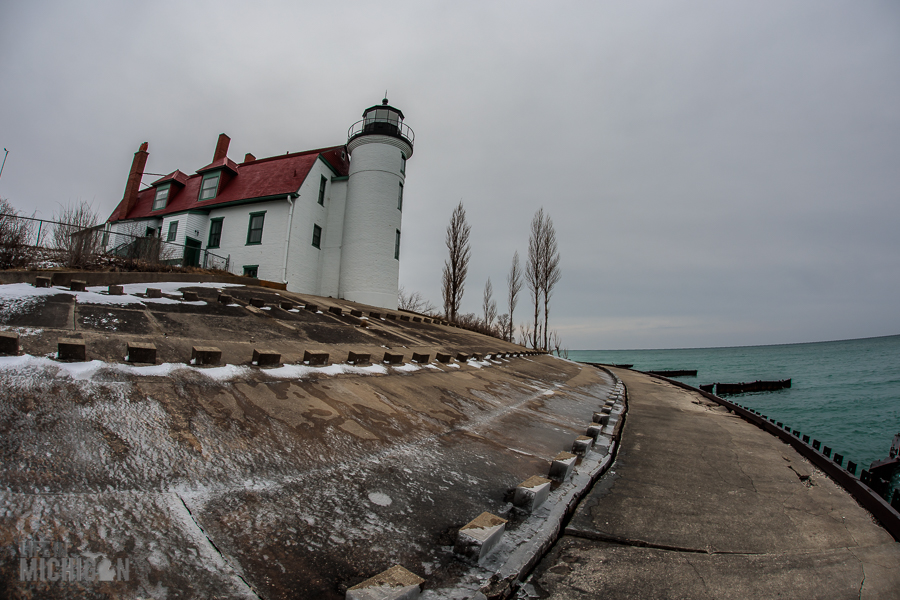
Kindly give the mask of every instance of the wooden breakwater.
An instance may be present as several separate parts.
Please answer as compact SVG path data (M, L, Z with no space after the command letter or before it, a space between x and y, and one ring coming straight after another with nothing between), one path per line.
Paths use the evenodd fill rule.
M672 377L691 376L696 377L698 372L697 370L655 370L651 371L647 371L648 374L664 376L665 377Z
M720 395L724 394L729 395L753 392L768 391L775 391L791 387L791 379L771 381L760 381L736 383L718 383L699 386L701 390Z
M589 362L583 364L588 364L595 367L600 368L611 366L615 368L630 369L633 367L633 364L611 364L597 363Z

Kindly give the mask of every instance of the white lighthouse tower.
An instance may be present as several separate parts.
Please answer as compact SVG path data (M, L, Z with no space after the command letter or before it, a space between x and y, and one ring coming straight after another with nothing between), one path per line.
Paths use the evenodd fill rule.
M363 119L349 129L347 146L351 157L347 187L339 285L339 296L348 300L381 307L396 309L398 300L399 256L406 162L412 155L414 138L412 130L403 123L404 116L400 110L389 105L386 97L380 104L364 110Z

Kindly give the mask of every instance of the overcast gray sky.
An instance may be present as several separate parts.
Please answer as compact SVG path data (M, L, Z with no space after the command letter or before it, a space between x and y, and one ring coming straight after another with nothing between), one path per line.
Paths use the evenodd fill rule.
M405 189L401 284L439 304L444 231L454 206L462 199L472 226L472 262L462 308L478 313L485 279L491 277L500 310L505 313L505 279L514 250L525 256L530 219L541 205L550 213L560 240L563 276L552 299L551 325L570 349L661 348L785 343L899 334L900 323L900 2L794 1L392 2L152 2L9 1L0 4L0 145L11 151L0 181L0 195L25 212L49 219L61 203L86 199L106 218L121 198L132 157L141 142L149 141L148 173L193 172L210 161L219 132L231 135L230 157L265 156L345 143L347 128L388 90L391 103L403 110L417 138ZM514 314L518 323L529 318L527 293Z

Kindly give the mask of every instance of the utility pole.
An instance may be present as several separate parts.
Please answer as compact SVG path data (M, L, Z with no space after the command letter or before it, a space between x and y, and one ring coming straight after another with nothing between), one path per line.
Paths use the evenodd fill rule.
M5 154L2 165L0 165L0 176L2 176L2 172L3 168L5 165L6 159L8 155L9 151L5 148L4 149Z

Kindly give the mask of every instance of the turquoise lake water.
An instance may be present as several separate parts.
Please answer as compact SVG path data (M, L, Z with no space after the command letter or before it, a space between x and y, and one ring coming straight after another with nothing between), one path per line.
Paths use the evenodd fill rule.
M792 388L771 392L749 393L724 397L744 406L754 409L829 446L848 459L867 469L873 460L887 458L893 436L900 432L900 335L885 337L826 342L763 346L657 350L569 351L569 360L610 364L633 364L635 370L698 370L697 377L681 377L677 379L695 387L716 382L728 383L792 379Z

